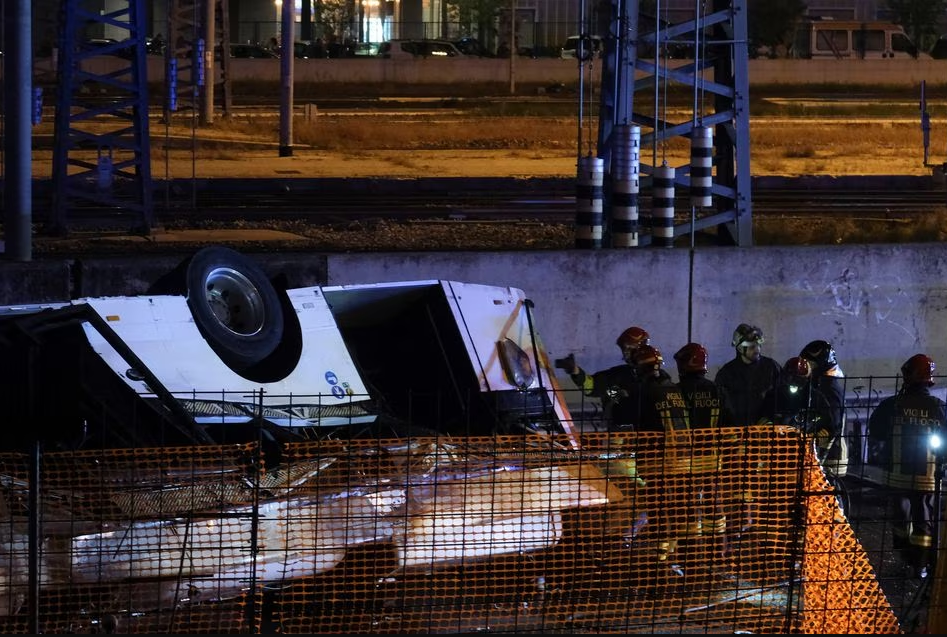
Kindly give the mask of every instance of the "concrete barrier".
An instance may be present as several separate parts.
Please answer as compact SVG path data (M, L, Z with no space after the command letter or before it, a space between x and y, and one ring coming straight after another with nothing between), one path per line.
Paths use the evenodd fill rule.
M294 80L296 85L371 84L390 87L405 86L495 85L501 87L509 87L511 70L509 59L466 58L395 60L375 58L327 59L294 59ZM947 60L921 59L829 59L821 60L755 59L749 61L749 80L751 85L858 85L915 86L925 81L933 85L943 84L947 75ZM541 86L557 84L575 84L579 78L577 61L554 58L521 58L515 59L512 71L516 84L522 86ZM280 82L279 59L232 59L229 64L233 82ZM83 61L83 70L104 74L128 67L128 61L109 56L101 56ZM161 85L164 80L164 58L157 56L147 56L148 82ZM601 75L601 63L597 60L585 68L585 79L598 83ZM668 65L673 68L690 63L690 60L669 60ZM40 60L36 68L48 71L52 68L48 61ZM188 78L185 73L179 80L184 83Z
M731 248L723 247L658 249L654 248L555 251L328 254L318 253L260 253L255 256L271 276L285 275L288 287L427 279L446 279L522 288L533 302L546 349L556 358L574 351L580 364L592 371L621 362L614 340L625 327L638 324L648 330L674 375L672 353L691 339L708 347L712 372L734 355L730 343L733 328L742 321L760 325L765 335L764 352L782 363L813 338L833 341L843 368L849 376L896 375L904 359L923 351L947 367L947 246L940 243L925 244ZM39 261L27 264L0 262L0 305L61 301L79 297L144 293L189 255ZM693 286L689 282L693 256Z

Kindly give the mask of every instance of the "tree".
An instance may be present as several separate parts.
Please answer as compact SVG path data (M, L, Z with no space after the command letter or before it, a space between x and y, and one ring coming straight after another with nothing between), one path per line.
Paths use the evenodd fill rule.
M346 0L316 0L313 15L313 23L318 27L316 32L328 42L340 40L344 37L351 36L350 30L352 25L358 25L357 18L354 12L354 4Z
M807 7L806 3L802 0L747 0L747 24L749 39L749 52L754 57L761 48L768 50L770 57L776 57L779 51L788 49L791 44L796 25L805 12Z
M894 15L894 22L903 26L906 32L920 50L928 51L937 39L939 30L938 21L947 11L947 0L887 0L888 7Z
M494 32L496 20L501 10L510 7L510 0L446 0L449 20L458 24L462 35L475 35L482 43L491 40L488 36ZM471 32L471 27L475 27L475 31Z

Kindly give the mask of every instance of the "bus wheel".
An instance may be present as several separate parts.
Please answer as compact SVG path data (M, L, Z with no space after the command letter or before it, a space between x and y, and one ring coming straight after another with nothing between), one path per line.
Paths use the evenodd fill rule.
M189 262L186 275L187 302L199 330L204 338L225 364L238 373L261 362L273 353L282 340L284 324L283 309L274 286L257 263L231 249L219 245L202 249Z

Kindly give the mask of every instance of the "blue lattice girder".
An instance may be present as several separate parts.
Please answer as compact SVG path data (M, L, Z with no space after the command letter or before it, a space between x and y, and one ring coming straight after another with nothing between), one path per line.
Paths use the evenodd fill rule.
M53 167L55 225L62 234L86 218L99 222L103 212L113 221L149 232L153 224L152 186L151 182L144 0L132 0L108 11L102 11L102 1L65 0L62 6L59 35L58 86Z

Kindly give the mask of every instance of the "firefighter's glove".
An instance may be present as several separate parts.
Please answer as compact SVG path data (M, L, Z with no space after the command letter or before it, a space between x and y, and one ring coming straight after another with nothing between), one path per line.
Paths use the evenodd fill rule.
M574 353L570 353L568 356L554 360L555 368L562 369L568 374L573 375L579 371L575 361Z

